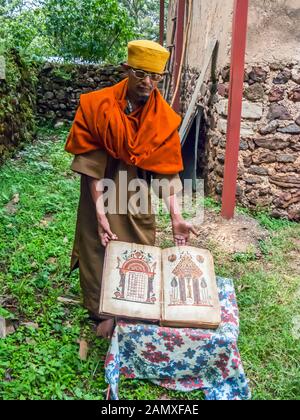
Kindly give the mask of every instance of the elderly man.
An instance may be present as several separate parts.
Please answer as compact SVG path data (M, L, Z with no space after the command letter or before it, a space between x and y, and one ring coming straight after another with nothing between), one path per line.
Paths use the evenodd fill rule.
M128 78L114 86L90 93L81 96L78 110L66 144L66 150L75 156L72 166L73 170L81 175L81 191L75 240L71 264L71 270L79 267L81 288L83 292L84 304L93 319L99 322L96 334L110 339L113 329L113 319L104 316L98 312L102 278L102 272L106 245L112 240L117 240L148 245L155 245L155 217L151 211L146 212L104 212L104 190L99 187L99 181L107 179L115 182L116 198L121 195L133 179L143 179L150 186L151 178L161 179L166 178L170 183L169 193L164 195L171 217L175 245L186 245L190 232L196 233L193 227L184 221L179 211L175 196L182 188L178 174L183 168L178 128L180 124L180 118L163 99L157 87L162 79L169 52L157 43L143 40L130 42L128 46L128 62L124 65L128 73ZM132 191L126 191L128 200L132 197ZM150 187L145 194L150 196ZM124 187L124 173L126 178Z

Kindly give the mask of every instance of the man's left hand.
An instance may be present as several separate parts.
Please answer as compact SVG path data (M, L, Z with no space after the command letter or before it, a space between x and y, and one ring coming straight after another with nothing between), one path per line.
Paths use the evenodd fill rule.
M192 233L197 236L199 235L193 226L193 225L185 221L184 219L180 218L181 219L172 220L172 224L174 241L176 246L183 246L187 245L189 239L190 233Z

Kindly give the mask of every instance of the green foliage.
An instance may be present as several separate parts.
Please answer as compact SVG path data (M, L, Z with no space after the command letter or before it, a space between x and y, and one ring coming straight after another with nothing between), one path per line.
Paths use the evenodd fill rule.
M60 66L53 69L52 71L52 75L65 81L69 81L72 80L72 73L73 67L69 65L60 65Z
M98 61L116 63L124 59L126 52L126 45L133 35L133 25L125 8L116 0L59 0L47 0L45 7L45 18L47 34L53 39L59 55L68 59L75 58L90 61Z
M160 7L160 0L121 0L120 3L122 3L130 13L130 14L134 21L135 27L135 31L138 38L145 39L150 39L158 42L159 36L159 29ZM165 2L166 8L168 2ZM164 14L167 16L167 13Z
M55 50L51 47L51 40L45 36L45 25L44 12L42 7L33 7L34 3L20 0L11 1L3 0L0 4L0 50L6 50L12 48L16 48L25 56L30 58L30 59L53 54ZM41 6L42 0L36 2L37 6Z
M126 59L126 46L129 40L136 38L158 39L159 25L159 0L59 0L12 0L0 0L0 52L10 48L17 48L25 56L39 60L51 56L57 56L69 60L79 59L89 61L117 63Z

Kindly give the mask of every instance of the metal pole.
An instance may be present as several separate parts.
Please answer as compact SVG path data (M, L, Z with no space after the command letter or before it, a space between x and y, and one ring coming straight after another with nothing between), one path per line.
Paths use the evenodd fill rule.
M175 60L174 71L173 86L175 89L178 79L180 70L180 66L183 49L184 21L185 23L185 0L178 0L177 9L176 29L175 52ZM174 101L173 107L176 112L180 112L180 90L179 88Z
M243 88L244 79L245 57L247 33L248 5L248 0L235 0L234 7L232 39L231 65L230 80L230 86L228 112L227 137L224 174L224 182L222 200L222 216L226 219L231 219L234 215L236 200L236 195L240 138L241 118L242 110Z
M165 2L164 0L160 0L160 44L163 45L164 43L164 28L165 12L164 14L165 8Z

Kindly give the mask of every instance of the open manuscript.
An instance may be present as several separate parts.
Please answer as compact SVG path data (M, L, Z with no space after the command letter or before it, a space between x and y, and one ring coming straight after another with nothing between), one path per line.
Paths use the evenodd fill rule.
M157 247L122 242L111 241L106 250L99 313L128 318L153 321L159 321L162 326L205 328L217 328L221 321L221 312L212 256L210 251L188 246L174 247L163 250Z

